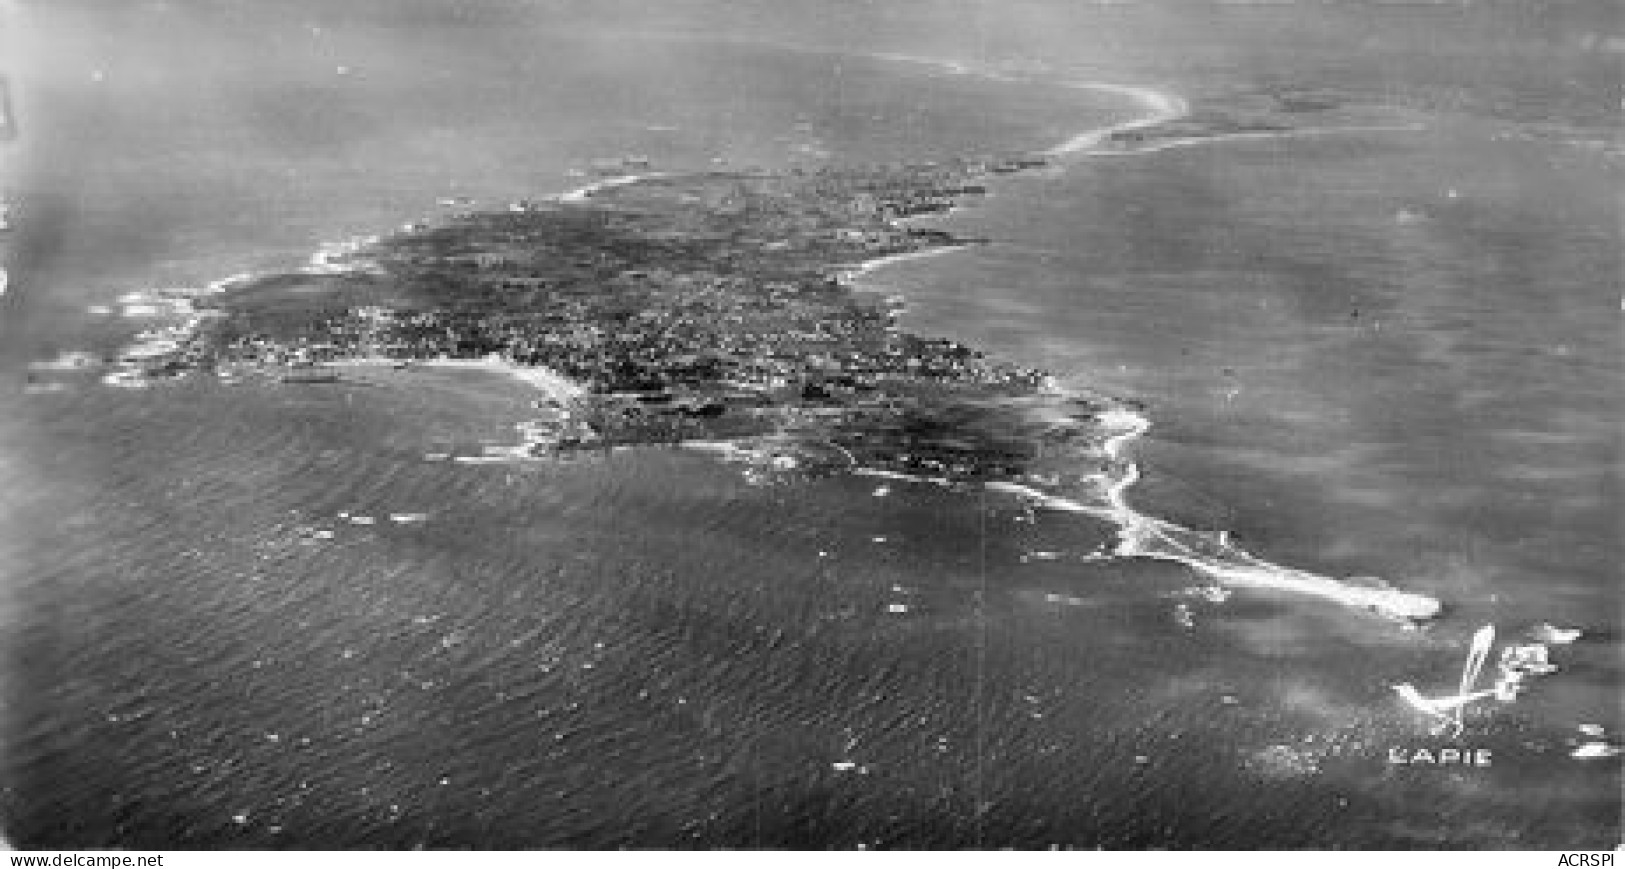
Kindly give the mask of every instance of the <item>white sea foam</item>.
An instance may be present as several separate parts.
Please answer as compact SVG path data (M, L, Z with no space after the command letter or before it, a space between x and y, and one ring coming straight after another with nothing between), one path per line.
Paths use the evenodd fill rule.
M97 369L101 364L101 359L95 354L84 351L64 351L55 358L34 361L28 364L29 371L44 372L79 372Z
M1421 124L1356 125L1249 131L1163 139L1132 147L1103 147L1108 141L1123 134L1151 128L1187 117L1190 109L1188 102L1176 94L1149 88L1102 82L1072 82L1069 87L1123 95L1132 98L1146 110L1144 115L1122 123L1085 131L1045 151L1045 156L1063 156L1081 154L1092 156L1122 156L1154 153L1179 148L1241 141L1381 133L1419 132L1427 128Z
M418 367L475 370L486 371L514 378L542 392L555 401L566 403L579 397L587 392L584 387L552 369L540 366L524 366L510 361L495 353L483 357L468 359L439 358L435 359L413 360L412 364ZM345 360L341 364L398 364L399 360L389 359L355 359Z
M1563 628L1548 624L1541 624L1531 630L1531 636L1539 642L1548 644L1563 645L1571 644L1582 637L1583 631L1577 628Z
M616 176L593 182L558 195L554 201L574 204L585 202L599 191L633 184L652 178L666 177L667 173L651 172Z
M875 270L898 263L927 258L963 249L969 245L945 245L896 253L868 260L838 272L836 276L841 283L848 284Z
M1114 135L1152 127L1184 117L1189 111L1189 103L1177 94L1152 88L1108 82L1076 81L1062 83L1067 87L1130 97L1146 110L1144 115L1118 124L1086 130L1044 151L1043 156L1064 156L1093 151ZM973 75L992 81L1037 81L1036 77L1014 75L990 69L972 67L960 61L896 53L883 53L875 56L891 61L927 66L952 75Z
M308 274L338 275L360 273L381 273L378 264L361 255L382 240L379 235L362 235L335 242L324 242L310 256L306 265L300 270ZM232 281L241 276L235 276L225 281Z
M1045 156L1062 156L1093 151L1114 135L1152 127L1184 117L1189 111L1189 104L1178 95L1150 88L1102 82L1073 82L1069 87L1123 95L1136 100L1147 112L1142 116L1125 122L1083 132L1045 151Z
M1100 490L1094 498L1061 497L1027 486L1006 482L990 483L987 488L1018 494L1039 508L1095 516L1117 525L1119 540L1113 554L1118 557L1139 557L1179 562L1221 583L1233 586L1267 588L1316 596L1349 606L1372 610L1397 619L1428 619L1439 613L1439 603L1431 597L1382 586L1357 585L1260 559L1230 541L1228 535L1203 533L1138 511L1127 502L1128 493L1141 477L1138 465L1127 458L1128 447L1151 427L1149 419L1128 408L1112 408L1096 419L1108 433L1100 449L1114 469L1098 482Z
M1398 619L1423 620L1437 616L1441 604L1431 597L1378 584L1357 584L1277 564L1258 558L1232 542L1225 533L1210 534L1138 512L1128 503L1127 494L1140 478L1139 466L1125 456L1130 445L1150 428L1150 420L1128 408L1111 408L1095 419L1109 434L1102 439L1100 451L1113 467L1108 474L1087 478L1092 489L1058 494L1015 481L990 481L980 485L986 491L1014 496L1033 508L1055 512L1084 515L1114 524L1119 538L1110 558L1147 558L1179 562L1226 586L1264 588L1310 595ZM945 477L910 474L882 468L856 467L849 471L854 475L954 488L965 485Z
M1243 141L1318 137L1333 135L1351 135L1377 133L1419 132L1427 128L1420 124L1399 125L1358 125L1233 132L1206 136L1194 136L1164 139L1133 147L1115 148L1095 148L1086 152L1091 156L1129 156L1155 153L1180 148Z
M1436 616L1441 608L1437 599L1381 585L1358 585L1262 560L1229 541L1227 534L1207 534L1138 512L1127 502L1127 493L1141 477L1137 464L1125 458L1126 449L1150 428L1150 420L1129 408L1114 406L1095 420L1108 432L1099 449L1115 470L1097 481L1098 492L1061 495L1019 483L1000 481L984 484L987 489L1019 496L1034 508L1087 515L1113 523L1119 529L1115 557L1140 557L1180 562L1225 585L1258 587L1308 594L1401 619L1427 619ZM1190 105L1179 95L1147 87L1094 81L1069 83L1069 87L1132 97L1146 112L1129 121L1085 131L1045 151L1045 157L1092 153L1113 135L1154 127L1186 116ZM1000 73L972 69L956 62L904 55L885 55L888 60L930 65L958 74L972 73L999 80L1010 78ZM855 474L952 487L954 482L943 477L917 476L882 469L854 468ZM875 259L841 275L848 280L888 264L953 249L941 248ZM1058 391L1052 382L1045 392Z

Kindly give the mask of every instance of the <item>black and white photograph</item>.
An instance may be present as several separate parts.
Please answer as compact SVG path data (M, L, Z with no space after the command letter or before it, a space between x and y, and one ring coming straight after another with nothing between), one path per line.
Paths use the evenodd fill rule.
M1609 866L1621 844L1625 393L1624 6L1600 0L0 0L0 845L76 864L71 854L212 851L1563 851L1568 865Z

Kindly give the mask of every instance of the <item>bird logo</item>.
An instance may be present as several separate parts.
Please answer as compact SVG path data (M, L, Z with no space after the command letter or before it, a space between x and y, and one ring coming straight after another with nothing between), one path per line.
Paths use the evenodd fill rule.
M1434 719L1436 723L1435 733L1449 732L1452 739L1459 736L1464 728L1464 709L1476 701L1497 695L1497 688L1474 690L1487 660L1495 639L1494 625L1485 625L1473 635L1456 694L1442 697L1425 697L1410 683L1402 683L1391 687L1412 707Z

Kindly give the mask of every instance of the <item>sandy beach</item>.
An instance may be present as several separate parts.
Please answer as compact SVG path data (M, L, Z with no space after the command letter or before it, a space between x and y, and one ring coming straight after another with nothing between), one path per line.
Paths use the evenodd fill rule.
M352 366L362 369L388 367L408 371L417 368L483 372L516 380L540 392L545 399L560 404L567 404L585 394L585 387L550 369L543 367L518 365L497 355L473 359L456 359L442 358L405 360L387 357L364 357L324 362L321 366L340 370Z
M1091 152L1114 135L1149 128L1184 117L1189 111L1189 105L1183 98L1170 92L1150 88L1103 82L1078 82L1067 85L1079 89L1116 94L1132 98L1146 111L1142 116L1125 122L1083 132L1045 151L1046 156L1063 156Z
M425 367L484 371L512 378L535 388L547 398L561 404L567 403L587 393L585 387L548 368L521 366L494 355L472 360L454 359L431 359L412 363Z

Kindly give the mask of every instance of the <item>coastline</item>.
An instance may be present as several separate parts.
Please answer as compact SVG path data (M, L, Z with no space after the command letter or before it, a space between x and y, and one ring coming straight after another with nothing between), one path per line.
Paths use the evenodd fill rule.
M1189 113L1189 104L1185 99L1173 93L1145 87L1099 82L1076 82L1066 85L1073 88L1126 96L1137 102L1145 111L1144 116L1117 124L1083 132L1041 153L1047 156L1063 156L1091 152L1114 135L1154 127L1183 117Z
M929 248L921 250L886 255L863 261L849 268L837 271L838 280L848 284L861 280L871 273L892 265L929 258L968 249L973 245L961 243Z
M1090 157L1125 157L1152 154L1164 151L1209 144L1222 144L1231 142L1318 137L1322 136L1420 132L1428 129L1425 125L1414 123L1389 125L1360 125L1298 128L1294 129L1224 133L1205 136L1190 136L1166 139L1132 147L1118 148L1095 148L1087 152Z
M21 683L11 843L117 846L1075 848L1536 846L1598 841L1619 830L1621 621L1609 606L1609 508L1597 484L1610 402L1583 283L1607 258L1590 252L1599 174L1558 147L1502 144L1417 112L1428 131L1337 135L1266 129L1412 121L1380 101L1272 114L1270 99L1319 96L1289 62L1260 86L1203 54L1105 55L1050 69L993 65L1008 81L820 58L738 55L798 96L823 94L828 64L846 63L838 101L773 98L725 132L704 113L737 97L685 77L685 102L639 102L611 128L590 95L652 65L729 69L735 55L660 48L625 71L541 49L522 33L469 69L454 54L485 41L459 30L438 66L361 70L309 105L352 104L355 86L433 79L360 133L389 153L291 177L243 173L241 224L208 224L224 192L173 185L168 157L106 166L106 179L161 168L101 198L122 221L67 220L59 272L17 263L15 377L41 396L14 397L21 583L14 644L38 663ZM810 214L826 201L793 174L847 184L850 170L917 198L891 160L939 159L954 178L1016 144L1026 156L1145 112L1131 97L1060 87L1060 78L1165 86L1190 100L1190 116L987 180L865 236L791 230L757 190ZM998 391L948 383L800 394L846 346L841 308L858 305L889 324L902 355L922 338L1055 373ZM245 287L195 301L203 343L264 334L272 354L227 353L165 374L158 328L184 320L175 294L247 268ZM664 302L685 286L718 298L753 296L787 353L738 377L726 308ZM161 232L161 209L195 201L158 248L79 255L110 229ZM585 74L580 116L500 111L556 80L561 94ZM138 332L150 333L145 391L98 383ZM635 385L558 350L654 362L675 374ZM625 333L604 316L543 314L542 293L626 310ZM1524 659L1526 679L1441 717L1429 710L1484 689ZM1494 623L1479 681L1460 675L1474 629ZM688 350L728 368L724 385L690 387ZM624 410L672 427L669 442L600 419ZM826 142L833 156L772 167L802 139ZM1494 753L1485 767L1437 762L1440 745ZM912 113L850 114L846 98L898 100ZM1429 594L1434 619L1403 618L1392 596ZM456 126L380 136L449 108ZM875 412L838 427L828 420L867 395ZM64 622L95 640L53 655ZM708 162L712 143L769 159ZM230 137L222 168L259 165ZM797 312L807 298L830 299L822 324ZM714 423L701 397L738 398ZM730 422L756 401L763 431ZM656 168L676 177L598 184ZM37 236L51 212L19 211ZM173 204L126 194L169 187Z
M1139 512L1128 503L1127 493L1139 479L1139 467L1126 457L1133 443L1150 429L1152 421L1115 401L1099 421L1114 431L1100 447L1116 473L1098 482L1101 488L1081 501L1014 482L988 483L986 488L1018 495L1036 507L1088 514L1112 523L1118 530L1117 557L1144 557L1181 563L1224 585L1264 587L1307 594L1408 622L1436 618L1442 606L1432 598L1387 587L1370 588L1268 562L1227 542ZM1176 94L1142 87L1099 82L1078 82L1068 86L1129 97L1145 110L1139 118L1084 131L1041 153L1049 157L1087 154L1112 134L1152 127L1185 115L1189 104ZM521 365L494 353L480 358L415 358L407 365L484 371L521 381L559 405L569 405L592 391L585 385L547 367ZM164 291L158 294L177 306L171 313L187 315L185 324L148 332L121 357L132 367L159 352L176 349L209 318L192 310L191 297L218 294L253 277L237 274L200 291ZM376 266L366 253L384 240L376 235L321 245L302 272L327 275L369 271ZM848 289L883 291L887 288L870 283L872 274L888 266L962 250L971 244L952 243L878 256L833 271L838 284ZM629 186L667 173L652 172L603 178L552 198L559 204L585 204L598 192ZM849 454L849 473L951 484L946 478L914 475L883 468L866 468ZM148 380L138 374L117 370L103 378L111 386L144 386ZM402 360L362 357L326 364L400 364ZM152 301L141 294L131 294L125 302ZM891 220L894 225L906 225L910 217ZM150 317L164 312L143 310Z
M1101 422L1119 430L1104 440L1101 451L1123 470L1103 483L1100 507L1016 483L1000 482L984 484L985 489L1019 495L1032 505L1064 512L1081 513L1111 522L1118 527L1117 557L1141 557L1180 563L1224 585L1247 586L1305 594L1409 623L1425 622L1439 617L1444 605L1434 597L1395 588L1379 580L1371 587L1268 562L1229 542L1223 532L1216 538L1137 511L1128 503L1127 494L1139 480L1139 467L1126 455L1134 443L1151 429L1151 419L1126 407L1115 407L1102 414ZM1138 118L1082 132L1040 153L1052 157L1112 153L1141 153L1152 150L1119 152L1099 150L1099 145L1115 134L1155 127L1188 115L1190 104L1178 94L1145 87L1101 82L1075 82L1067 86L1129 97L1145 110ZM842 275L856 282L887 266L968 247L962 245L875 258ZM946 478L914 476L886 470L853 467L851 473L938 485L952 485ZM857 287L873 292L887 292L891 289L871 282ZM954 74L970 74L971 69L954 63ZM933 63L924 59L898 57L908 62ZM1223 138L1196 138L1197 143Z
M648 172L614 176L590 183L567 191L552 197L555 202L576 204L588 201L592 195L601 191L634 184L650 179L668 177L668 173L660 172Z
M421 367L481 371L507 377L528 385L544 395L546 399L562 405L570 403L586 394L587 390L584 386L551 369L540 366L522 366L493 353L478 359L446 359L414 360L412 365ZM397 360L383 360L394 365Z

